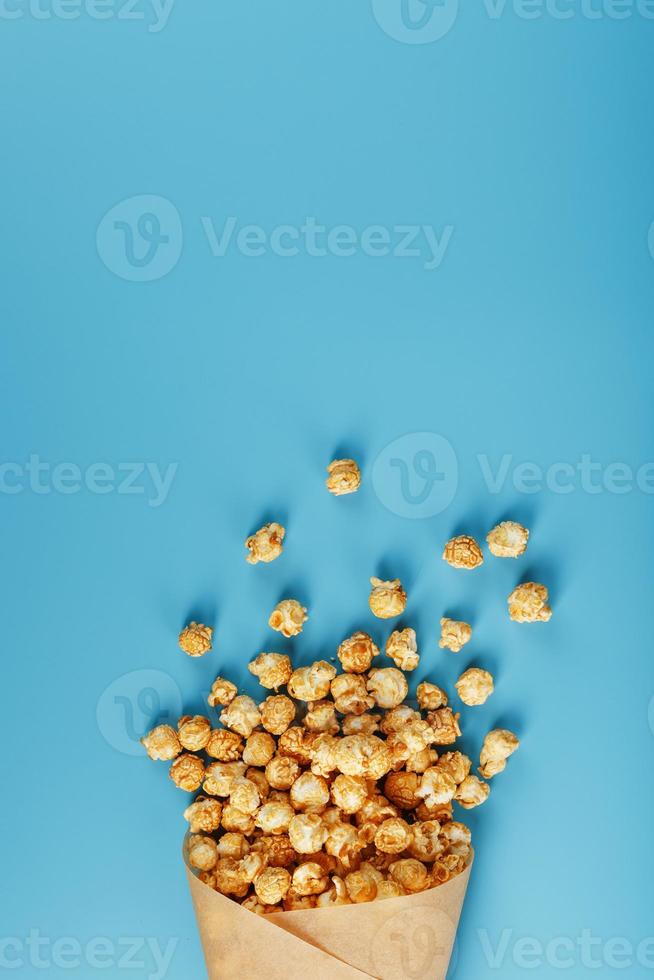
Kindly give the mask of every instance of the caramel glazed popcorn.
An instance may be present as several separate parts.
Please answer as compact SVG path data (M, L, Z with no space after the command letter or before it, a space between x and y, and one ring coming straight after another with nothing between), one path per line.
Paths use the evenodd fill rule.
M502 771L519 742L511 732L500 730L487 734L480 762L483 779L472 773L471 759L455 749L461 715L449 706L446 692L429 681L417 685L417 710L405 703L408 691L405 675L397 666L371 666L381 653L369 635L360 631L343 641L336 652L343 672L324 660L294 669L287 655L262 652L248 667L266 691L261 701L237 693L235 685L218 676L207 701L219 710L222 727L214 728L207 716L181 717L176 728L162 724L141 739L150 758L171 762L169 777L185 792L201 791L183 812L189 826L187 853L189 864L204 883L257 914L345 905L408 895L439 886L463 871L471 859L471 833L453 814L453 803L467 809L481 805L490 795L489 780ZM393 633L383 657L412 670L419 660L414 630ZM491 675L479 670L463 675L458 685L464 702L479 705L493 688Z

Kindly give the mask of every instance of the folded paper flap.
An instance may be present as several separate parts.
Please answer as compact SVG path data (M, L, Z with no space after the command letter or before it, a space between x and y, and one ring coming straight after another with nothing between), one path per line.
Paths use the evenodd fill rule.
M256 915L200 881L187 866L187 870L210 980L246 977L250 980L307 980L338 980L372 978L379 980L445 980L471 868L472 861L465 871L445 884L415 895L369 903L331 908L277 913L265 916Z

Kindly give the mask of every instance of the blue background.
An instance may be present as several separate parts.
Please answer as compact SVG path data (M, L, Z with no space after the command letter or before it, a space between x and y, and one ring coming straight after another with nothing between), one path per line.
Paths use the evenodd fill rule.
M384 32L366 1L177 3L164 29L154 34L145 20L0 18L3 117L2 460L23 467L32 453L51 464L178 463L170 493L158 508L143 477L144 493L35 492L17 470L4 471L2 539L4 781L1 933L20 976L151 976L153 959L141 948L139 969L64 967L36 967L24 942L32 929L49 938L177 941L167 978L202 977L202 959L179 852L184 798L166 777L166 767L134 754L135 738L166 710L197 709L218 671L248 685L246 663L262 649L292 650L298 664L326 654L356 625L386 635L367 610L368 576L380 571L400 575L410 592L406 620L417 627L423 658L418 674L448 685L473 661L494 670L498 689L488 704L464 715L465 746L476 754L485 731L499 722L514 727L524 741L484 807L471 814L478 856L459 936L456 980L562 975L545 953L529 972L516 961L516 940L595 937L639 943L653 934L652 495L641 491L588 493L576 479L571 493L520 492L511 476L519 463L626 463L635 470L652 459L653 262L646 239L654 214L651 53L654 23L643 18L522 19L509 7L494 21L481 4L464 4L450 33L434 43L405 44ZM327 226L421 224L454 228L442 265L429 272L418 257L244 255L232 246L223 258L212 256L200 219L211 216L219 230L229 215L268 229L313 217ZM112 241L95 235L107 210L138 195L161 195L177 208L183 229L167 246L182 251L168 275L145 283L112 272ZM397 467L373 474L376 456L395 438L418 493L413 433L438 432L454 447L459 471L435 486L434 513L418 520L404 515ZM481 535L509 514L532 527L529 551L518 563L490 559L474 574L456 573L439 560L442 543L457 529ZM548 626L517 626L506 616L505 595L527 574L550 585L555 617ZM267 567L246 565L242 540L268 516L288 527L285 555ZM299 640L282 643L265 625L271 607L286 593L309 605L311 619ZM328 460L343 449L361 460L364 486L354 497L332 499L322 485ZM192 612L216 627L215 650L199 662L182 656L175 635ZM459 656L438 650L438 619L446 611L472 619L474 640ZM597 947L598 969L583 964L578 948L568 976L650 976L644 961L618 971ZM510 456L509 477L493 494L479 466L480 454L495 469ZM495 948L505 936L507 949L499 971L488 964L480 931Z

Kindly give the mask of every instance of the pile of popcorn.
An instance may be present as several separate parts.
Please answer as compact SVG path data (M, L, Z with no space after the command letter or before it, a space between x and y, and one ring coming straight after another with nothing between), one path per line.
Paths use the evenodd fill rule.
M210 707L221 709L219 729L204 715L181 717L176 728L162 723L141 739L150 759L171 762L170 778L184 792L201 792L186 809L188 862L204 883L258 914L360 903L413 894L441 885L463 871L472 857L470 830L452 817L454 802L466 810L484 803L490 794L489 780L505 769L507 759L519 746L518 738L509 730L495 729L485 736L476 776L471 759L454 747L460 734L460 713L453 710L444 689L426 680L417 686L415 708L407 702L409 687L405 673L415 670L420 661L415 630L407 628L392 631L382 654L369 634L360 630L342 641L336 653L340 669L324 659L295 669L287 654L261 652L248 667L268 694L260 701L239 692L231 681L217 676L207 700ZM525 582L509 596L509 616L519 622L546 621L552 615L545 586ZM381 620L403 613L408 598L399 580L372 579L369 606ZM285 528L269 523L247 539L248 563L270 562L282 553ZM516 522L502 522L487 537L492 555L516 558L525 551L529 532ZM473 666L461 675L455 686L464 706L482 705L494 691L491 673ZM288 638L302 633L308 612L295 598L281 601L270 615L269 626ZM472 537L460 536L448 542L442 555L454 568L476 568L484 561L481 549ZM357 491L361 481L353 460L335 460L329 467L328 488L335 496ZM180 647L191 657L202 656L212 648L212 628L192 621L179 636ZM442 617L440 647L458 653L472 636L471 625Z

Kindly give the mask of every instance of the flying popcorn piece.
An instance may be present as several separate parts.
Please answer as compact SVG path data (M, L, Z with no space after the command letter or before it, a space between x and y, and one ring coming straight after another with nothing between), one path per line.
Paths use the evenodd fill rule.
M529 530L517 522L511 521L503 521L490 531L486 539L492 554L497 557L506 558L518 558L526 551L529 535Z
M219 676L213 682L210 693L207 698L207 702L211 707L226 706L233 700L237 693L237 687L231 682Z
M454 798L463 808L470 809L482 804L486 801L490 793L490 786L473 775L469 775L457 788Z
M258 678L259 682L264 688L276 690L281 686L287 684L293 672L290 658L286 655L275 653L260 653L248 666L249 672Z
M379 649L368 634L362 631L357 631L339 645L337 655L345 672L350 673L363 673L369 669L373 659L379 654Z
M170 761L182 753L182 746L179 740L178 734L171 726L163 724L156 727L143 737L141 741L148 755L152 760Z
M179 646L188 655L192 657L200 657L206 654L212 647L212 641L213 629L205 625L192 621L182 631L179 635Z
M385 650L386 654L395 664L398 669L409 672L416 669L420 661L417 646L416 633L411 627L403 630L396 630L388 637Z
M408 684L403 673L396 668L381 668L371 670L368 675L367 689L374 698L374 702L379 708L391 709L401 705L408 693Z
M327 468L328 474L326 481L326 485L329 492L336 496L348 494L352 493L358 490L361 482L361 477L359 468L356 462L351 459L339 459L331 462Z
M513 621L521 623L548 622L552 615L552 608L547 604L548 598L548 589L542 584L531 582L519 584L508 597L509 615Z
M285 599L279 602L271 614L268 622L270 627L288 638L293 637L301 633L305 622L308 618L307 609L302 606L300 602L294 599Z
M472 629L470 625L462 621L458 621L443 617L440 621L441 631L441 637L439 643L439 647L443 649L448 649L457 654L471 638L472 634Z
M475 569L483 563L483 554L478 544L475 539L467 535L460 535L449 540L445 546L442 557L450 565L455 568L464 569Z
M520 744L519 740L510 730L497 729L490 732L486 735L481 751L479 772L485 779L489 779L501 772L505 769L507 759L516 751Z
M284 527L278 523L272 522L260 528L257 532L246 539L245 546L249 552L245 559L251 564L256 564L260 562L268 563L276 559L283 551L283 541L286 532Z
M455 685L460 698L465 705L472 706L478 706L484 704L493 692L494 688L493 677L489 672L479 668L469 668L459 678Z
M442 707L446 707L448 703L448 698L446 692L438 686L429 682L423 682L417 686L416 694L419 707L423 710L435 710Z
M369 598L369 606L375 616L382 619L391 618L401 615L406 606L407 595L399 579L385 581L372 576L370 580L372 588Z

